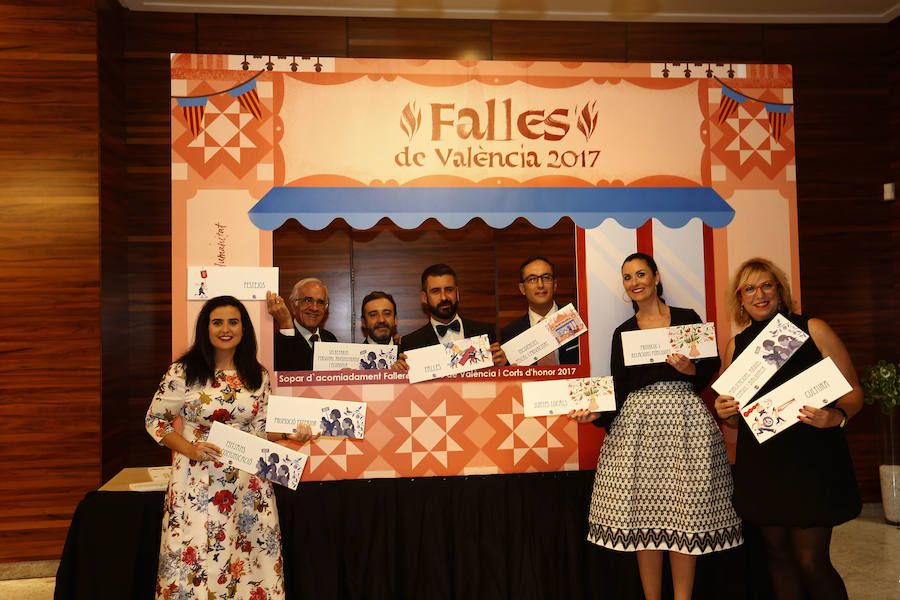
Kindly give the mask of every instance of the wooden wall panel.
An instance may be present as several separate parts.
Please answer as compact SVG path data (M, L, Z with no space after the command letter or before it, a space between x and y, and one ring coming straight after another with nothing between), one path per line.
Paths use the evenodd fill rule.
M548 60L624 62L626 58L626 23L522 21L494 21L492 35L494 60Z
M0 385L0 418L4 425L0 431L0 562L58 557L73 508L84 493L100 484L100 239L99 235L96 30L93 2L47 2L40 4L2 1L0 5L0 39L4 40L0 59L0 130L0 184L4 195L0 215L4 227L0 239L3 275L0 281L0 351L4 373Z
M349 18L348 23L348 56L356 58L422 58L468 60L485 60L491 58L491 24L487 21L454 20L387 19Z

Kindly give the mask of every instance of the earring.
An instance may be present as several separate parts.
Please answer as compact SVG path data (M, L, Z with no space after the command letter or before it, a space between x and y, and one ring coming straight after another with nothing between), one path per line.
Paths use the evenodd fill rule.
M622 295L623 293L622 298L623 302L628 303L632 302L631 301L626 292L623 289Z

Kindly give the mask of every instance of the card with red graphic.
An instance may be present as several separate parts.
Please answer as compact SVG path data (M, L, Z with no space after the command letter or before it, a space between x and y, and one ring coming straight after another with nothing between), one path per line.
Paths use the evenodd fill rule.
M206 300L217 296L230 295L240 300L265 300L267 290L277 292L279 279L279 267L224 267L199 266L188 267L187 300Z
M595 377L529 382L522 382L522 390L524 413L526 417L564 415L573 410L587 409L593 412L599 412L615 410L614 384L612 376Z
M228 465L264 478L291 489L296 489L309 456L268 440L237 429L219 422L214 422L212 426L207 440L222 449L222 455L219 460Z
M289 433L294 432L298 423L309 425L313 433L320 433L324 437L342 437L360 439L364 438L366 415L366 404L362 402L352 402L330 399L270 395L267 409L266 432Z
M667 355L678 353L692 359L718 356L715 332L715 324L711 322L685 325L629 331L623 332L622 337L624 364L628 366L665 362Z
M587 328L574 306L570 303L542 320L519 335L505 342L501 347L504 351L510 364L523 366L530 365L552 352L572 339L586 332Z
M771 391L763 397L752 402L741 410L741 415L760 444L799 422L798 417L803 406L821 408L853 390L829 356L811 367Z
M487 335L482 335L459 340L446 342L427 347L407 351L408 376L410 384L454 375L479 369L493 366L493 361L490 349L490 343Z

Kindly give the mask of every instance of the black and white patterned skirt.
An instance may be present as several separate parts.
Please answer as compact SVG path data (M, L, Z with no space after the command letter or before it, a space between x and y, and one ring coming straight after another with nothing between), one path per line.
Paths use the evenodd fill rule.
M732 548L743 543L741 523L732 506L733 481L723 437L709 411L688 382L665 381L656 383L630 393L601 448L590 506L588 539L598 545L621 551L668 550L697 555Z

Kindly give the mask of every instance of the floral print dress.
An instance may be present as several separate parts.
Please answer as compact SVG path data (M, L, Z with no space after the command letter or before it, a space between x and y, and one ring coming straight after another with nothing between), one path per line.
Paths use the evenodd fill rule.
M280 530L272 485L266 480L216 461L195 461L176 451L165 502L156 591L156 598L166 600L268 600L284 598ZM264 371L262 387L255 391L245 389L236 371L217 371L214 384L186 386L184 366L174 362L164 376L147 412L145 429L159 444L167 433L174 432L172 422L180 415L183 423L182 436L189 442L206 440L213 421L219 421L263 438L269 387L268 375Z

